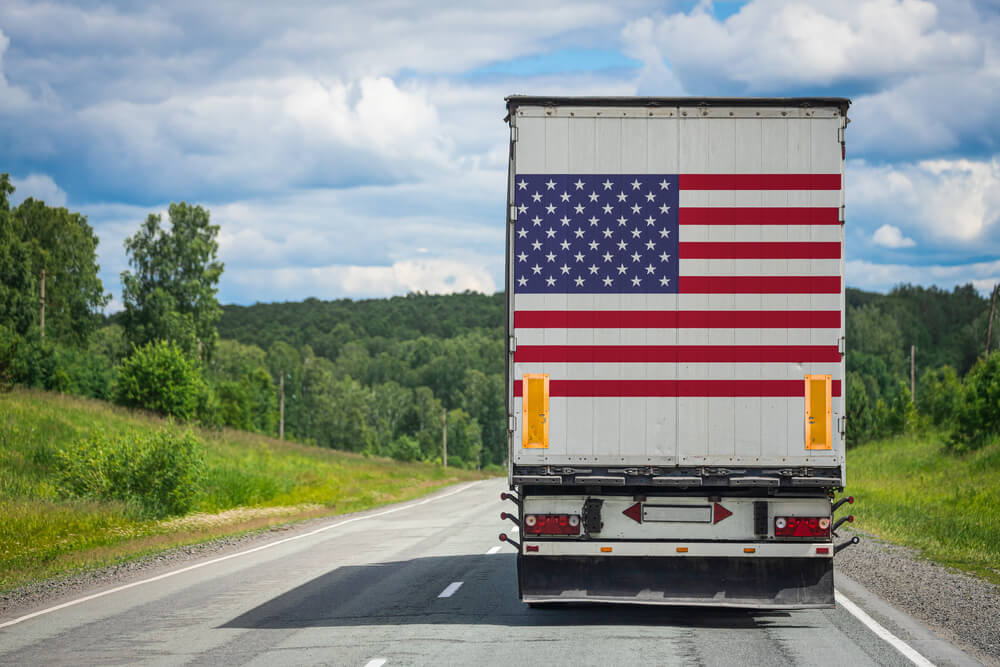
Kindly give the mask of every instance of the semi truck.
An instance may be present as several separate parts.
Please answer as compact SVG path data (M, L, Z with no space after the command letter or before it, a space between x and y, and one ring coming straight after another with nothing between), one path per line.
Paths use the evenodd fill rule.
M845 487L844 169L848 98L766 98L547 97L514 95L505 99L510 133L506 238L506 364L509 459L507 506L501 517L515 525L499 537L516 547L518 595L528 604L596 602L790 609L834 606L833 556L858 538L838 538L837 509L854 498L834 499Z

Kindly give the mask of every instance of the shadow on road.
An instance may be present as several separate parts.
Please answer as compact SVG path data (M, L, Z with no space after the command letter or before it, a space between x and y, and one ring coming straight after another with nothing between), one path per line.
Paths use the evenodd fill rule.
M430 624L532 626L603 625L745 629L766 628L779 618L782 627L815 627L811 625L789 625L790 612L690 607L666 607L598 604L530 608L518 599L514 553L488 556L470 555L429 557L359 566L342 566L270 600L238 616L221 627L247 629L277 629L385 625ZM440 599L439 594L451 581L464 581L463 586L451 597Z

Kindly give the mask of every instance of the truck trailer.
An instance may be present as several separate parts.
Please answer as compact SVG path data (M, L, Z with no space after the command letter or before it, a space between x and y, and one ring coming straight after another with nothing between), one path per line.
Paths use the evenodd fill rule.
M506 258L507 409L509 442L508 509L500 516L519 528L499 536L516 547L518 594L528 604L595 602L789 609L834 607L833 555L857 538L837 542L835 511L850 498L832 502L845 485L844 172L848 98L700 98L511 96L506 99L510 133Z

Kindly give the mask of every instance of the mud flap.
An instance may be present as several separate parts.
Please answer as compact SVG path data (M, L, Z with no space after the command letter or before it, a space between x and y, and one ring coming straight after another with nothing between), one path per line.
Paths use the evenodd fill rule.
M596 602L691 606L708 606L773 609L834 608L833 561L828 558L623 557L528 557L518 555L519 588L524 602Z

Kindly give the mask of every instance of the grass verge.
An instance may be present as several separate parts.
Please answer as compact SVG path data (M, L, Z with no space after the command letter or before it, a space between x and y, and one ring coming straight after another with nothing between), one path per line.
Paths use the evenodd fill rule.
M856 517L856 526L893 542L915 548L924 556L939 563L975 574L1000 585L1000 442L995 442L977 451L960 455L945 452L939 434L931 433L872 442L849 450L847 457L848 493L855 496L856 502L850 510Z
M192 512L182 517L153 519L128 502L68 497L58 482L58 452L98 430L111 436L160 430L186 430L154 416L135 413L98 401L28 390L17 390L0 396L0 592L32 582L137 558L160 550L315 517L353 512L384 504L412 499L453 483L484 478L486 474L420 463L404 463L296 444L233 430L216 431L192 429L205 446L198 494Z

